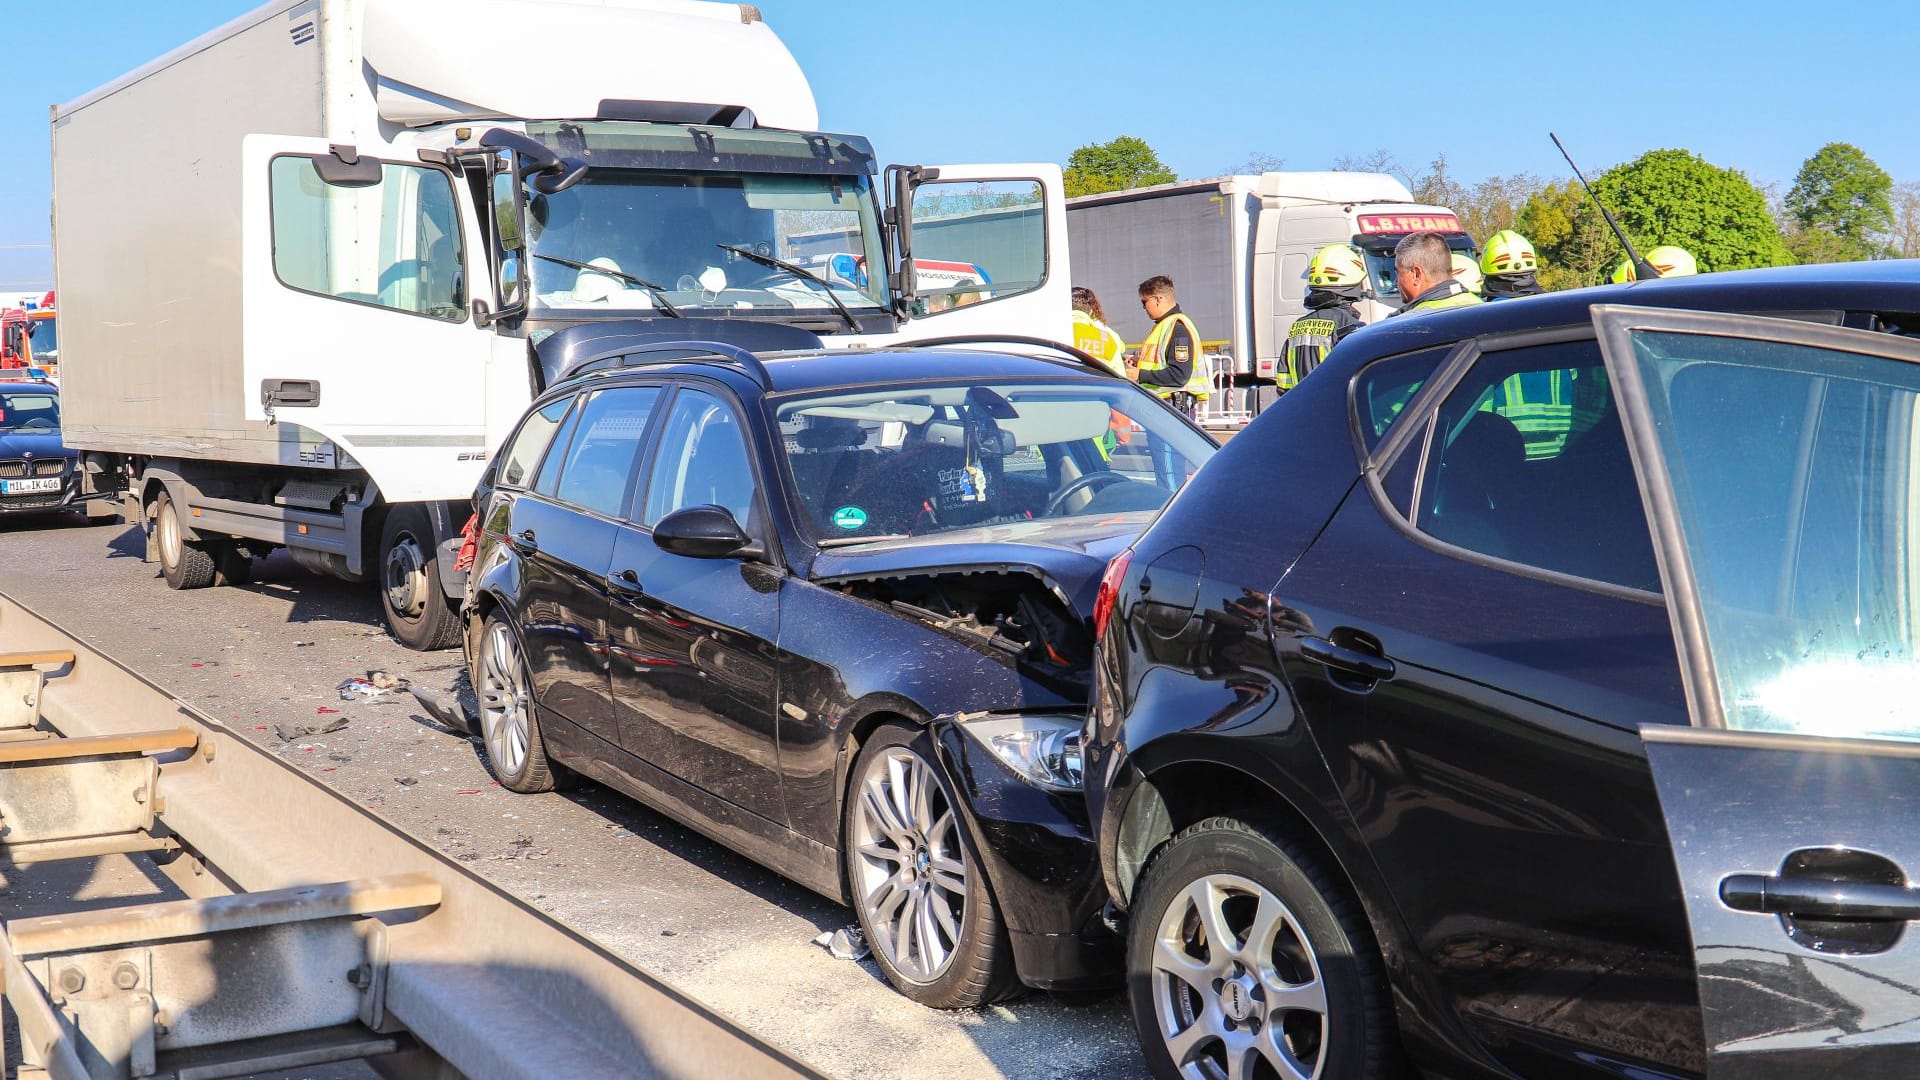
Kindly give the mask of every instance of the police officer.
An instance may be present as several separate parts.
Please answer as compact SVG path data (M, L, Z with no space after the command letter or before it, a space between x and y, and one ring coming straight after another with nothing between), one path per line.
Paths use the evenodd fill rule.
M1409 298L1393 315L1419 314L1478 304L1483 301L1452 276L1452 253L1445 239L1438 232L1413 232L1400 240L1395 249L1395 280L1401 296Z
M1293 322L1284 346L1284 371L1279 374L1283 391L1297 384L1323 360L1327 352L1345 336L1365 325L1355 304L1363 296L1367 272L1363 258L1357 250L1347 244L1333 244L1322 248L1313 258L1308 267L1309 289L1304 300L1308 311Z
M1192 320L1180 310L1172 279L1158 274L1141 283L1138 290L1142 306L1154 324L1138 354L1135 380L1142 386L1192 417L1200 402L1209 398L1212 390L1200 356L1200 336Z
M1071 291L1074 346L1099 360L1115 374L1124 377L1126 373L1123 362L1125 347L1123 339L1105 321L1103 309L1095 293L1090 288L1075 286Z
M1501 230L1488 239L1480 261L1480 268L1483 274L1483 295L1488 301L1541 294L1545 291L1537 281L1538 258L1534 247L1526 237L1513 230Z
M1450 259L1453 277L1466 287L1469 292L1479 297L1482 293L1483 278L1478 265L1472 258L1456 251L1451 254Z
M1659 273L1662 278L1689 276L1699 273L1697 262L1693 256L1683 248L1671 245L1661 245L1646 252L1645 258ZM1631 282L1637 277L1632 258L1621 261L1610 278L1616 284Z

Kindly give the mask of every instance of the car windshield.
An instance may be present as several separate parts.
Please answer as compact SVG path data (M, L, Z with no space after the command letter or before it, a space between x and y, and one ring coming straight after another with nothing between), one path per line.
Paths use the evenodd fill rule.
M56 322L54 318L31 321L30 344L35 361L43 364L58 363L58 351Z
M1635 333L1634 348L1668 470L1708 638L1723 716L1731 728L1837 736L1920 740L1920 511L1920 365L1792 344L1650 331Z
M0 431L12 431L57 433L61 428L58 396L43 389L30 390L0 390Z
M1157 512L1215 450L1214 444L1137 387L1125 382L1089 379L1072 381L921 383L784 399L775 408L802 517L818 542L834 545L1047 518L1099 517Z
M1381 301L1402 301L1394 273L1394 246L1401 237L1393 236L1383 238L1369 235L1354 237L1353 243L1361 249L1365 258L1374 294ZM1464 233L1444 234L1452 251L1474 259L1475 255L1472 237Z

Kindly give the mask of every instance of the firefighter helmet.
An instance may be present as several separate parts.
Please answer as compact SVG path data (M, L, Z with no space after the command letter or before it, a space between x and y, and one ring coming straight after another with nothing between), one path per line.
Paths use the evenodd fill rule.
M1348 244L1332 244L1320 249L1311 260L1308 271L1308 283L1314 287L1336 287L1358 285L1366 280L1366 266L1359 252Z
M1501 230L1488 238L1480 263L1480 269L1485 275L1527 273L1536 271L1538 267L1536 250L1527 238L1513 230Z

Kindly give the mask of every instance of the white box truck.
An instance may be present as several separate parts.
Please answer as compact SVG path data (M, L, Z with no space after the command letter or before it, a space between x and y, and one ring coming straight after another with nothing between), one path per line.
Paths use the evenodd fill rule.
M1292 321L1304 312L1307 266L1314 253L1329 243L1352 243L1364 253L1370 273L1369 297L1358 306L1370 324L1402 304L1392 273L1393 246L1410 231L1441 231L1456 250L1471 254L1474 244L1450 209L1416 203L1406 185L1391 176L1353 172L1273 172L1187 181L1073 198L1066 203L1072 283L1096 290L1115 329L1128 343L1142 342L1151 325L1136 303L1137 285L1154 274L1173 278L1182 308L1194 318L1207 350L1216 355L1216 379L1224 384L1236 372L1242 384L1258 378L1285 388L1291 381L1279 364ZM1237 392L1216 394L1204 417L1214 426L1242 418L1258 408L1243 408Z
M67 442L82 451L90 492L112 493L148 530L148 550L176 589L245 578L254 559L283 546L308 569L377 583L394 636L419 649L454 644L462 577L450 570L475 480L527 402L579 352L580 325L623 335L772 347L991 334L1070 339L1063 243L1067 231L1057 165L880 167L865 138L819 131L813 92L793 58L751 5L680 0L277 0L53 112L54 248L63 327ZM919 288L915 265L975 264L992 284L934 276ZM844 256L838 276L803 267L824 246Z

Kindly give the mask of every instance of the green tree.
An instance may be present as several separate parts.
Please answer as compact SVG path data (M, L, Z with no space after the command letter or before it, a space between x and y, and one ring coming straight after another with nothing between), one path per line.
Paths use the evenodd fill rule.
M1107 192L1173 182L1178 179L1177 174L1163 163L1156 152L1142 139L1132 136L1119 136L1105 143L1083 145L1070 154L1065 171L1065 190L1069 197Z
M1893 228L1892 177L1860 149L1848 143L1828 143L1804 162L1784 202L1787 215L1798 228L1795 249L1822 256L1816 261L1868 258L1885 250L1884 236Z
M1694 255L1702 272L1790 264L1794 261L1763 194L1741 171L1718 167L1685 150L1665 149L1647 152L1632 162L1614 167L1594 179L1594 187L1641 253L1660 245L1678 245ZM1578 185L1569 185L1559 198L1562 207L1572 204L1571 220L1563 241L1548 249L1540 236L1528 232L1546 261L1575 275L1577 284L1601 284L1625 254L1590 200L1576 199Z
M1608 243L1610 235L1599 215L1580 213L1589 200L1577 182L1571 179L1548 184L1527 198L1516 213L1513 227L1534 244L1541 263L1537 278L1548 291L1578 287L1604 278L1619 256L1609 257Z

